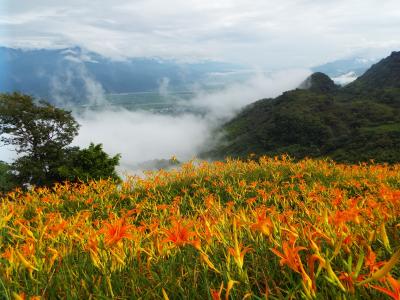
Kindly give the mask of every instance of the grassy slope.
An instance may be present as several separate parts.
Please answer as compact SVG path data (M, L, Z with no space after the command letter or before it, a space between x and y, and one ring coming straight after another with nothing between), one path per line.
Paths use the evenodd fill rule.
M58 185L52 189L37 189L28 193L12 193L0 201L0 299L22 296L41 296L45 298L95 299L163 299L163 291L172 299L218 299L218 293L223 299L228 293L234 299L262 299L266 292L271 299L298 298L316 295L318 299L340 298L353 299L384 299L384 294L369 285L356 285L362 280L368 278L388 260L400 246L399 226L400 220L400 166L357 165L340 165L327 161L308 160L294 163L285 159L262 159L258 162L240 162L188 164L179 171L155 173L144 179L132 178L119 187L108 181L93 182L86 185ZM371 285L389 288L389 275L385 274L381 281L374 280ZM398 264L389 270L393 278L400 278L400 269Z

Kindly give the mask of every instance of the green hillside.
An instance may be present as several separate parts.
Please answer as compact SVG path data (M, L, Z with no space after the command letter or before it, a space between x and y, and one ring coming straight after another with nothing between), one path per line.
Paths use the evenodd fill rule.
M389 57L374 65L362 76L350 85L343 87L336 86L329 77L321 73L313 73L298 89L286 92L274 99L262 99L245 108L239 115L223 126L222 130L224 134L217 147L204 155L219 158L228 156L235 157L245 157L251 154L260 155L274 155L286 153L296 158L313 157L329 157L340 162L356 162L374 160L378 162L385 162L392 163L400 161L400 52L393 52Z

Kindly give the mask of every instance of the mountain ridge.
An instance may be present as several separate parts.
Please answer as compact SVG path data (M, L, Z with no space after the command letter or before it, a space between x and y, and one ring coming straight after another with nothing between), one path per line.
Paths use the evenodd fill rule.
M31 50L0 47L0 92L9 92L18 91L46 99L52 103L57 97L72 103L83 103L88 102L88 97L102 93L122 93L152 91L158 91L160 86L167 85L172 89L181 89L206 80L209 73L241 70L241 66L215 61L181 62L153 57L149 58L140 57L123 60L113 60L96 53L77 47L57 49L37 49Z
M400 51L393 51L389 56L383 59L377 63L373 65L362 75L353 82L349 84L346 88L350 90L361 90L370 91L374 89L395 88L400 88Z
M246 157L253 153L257 156L265 155L279 155L285 153L299 159L306 157L328 157L341 162L357 162L373 160L380 162L394 163L400 161L400 90L396 82L400 74L399 51L393 54L374 65L362 76L353 83L344 87L334 87L323 73L314 73L310 78L316 77L317 86L310 85L308 89L300 88L285 92L281 95L273 99L262 99L245 108L241 113L218 129L218 133L223 132L224 136L211 151L206 152L202 155L216 158L233 157ZM384 78L375 82L371 78ZM362 88L368 84L366 91Z

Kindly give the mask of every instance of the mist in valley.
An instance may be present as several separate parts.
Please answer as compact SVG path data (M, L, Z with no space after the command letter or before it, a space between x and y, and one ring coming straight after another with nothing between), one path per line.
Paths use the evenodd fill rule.
M221 89L212 91L200 88L194 89L191 99L181 99L175 94L170 94L175 107L179 112L179 107L184 106L187 110L179 113L169 113L137 109L132 110L105 102L93 109L90 106L84 109L74 110L74 114L81 127L78 135L74 141L75 145L85 147L91 142L103 144L105 151L113 155L117 153L121 154L120 172L137 172L141 167L142 163L147 162L146 167L151 167L151 161L170 158L175 155L180 162L195 158L201 152L207 150L207 146L213 143L212 132L216 127L227 121L247 105L262 98L274 97L287 90L295 88L310 74L310 70L287 70L268 74L261 72L256 72L245 81L232 83ZM167 99L170 92L164 80L159 90ZM104 101L106 97L101 94L96 96L91 88L91 97L95 96ZM89 81L91 87L98 86ZM93 99L91 103L99 103ZM98 88L97 92L102 93Z
M102 86L85 67L83 58L72 53L67 57L69 64L50 80L50 100L59 107L71 110L75 118L81 126L73 145L87 147L91 142L103 144L104 150L111 155L121 154L119 173L136 173L146 169L159 167L160 160L166 162L173 156L182 162L195 158L216 142L212 131L234 116L246 105L263 98L275 97L283 92L297 87L312 71L305 69L298 69L269 72L258 70L248 70L241 74L223 73L210 75L208 82L201 82L188 86L185 92L177 93L175 88L171 86L169 78L159 79L159 88L157 92L108 95ZM3 147L0 152L0 159L7 162L13 161L17 156L10 148ZM124 98L122 102L115 99ZM80 88L76 89L77 83Z

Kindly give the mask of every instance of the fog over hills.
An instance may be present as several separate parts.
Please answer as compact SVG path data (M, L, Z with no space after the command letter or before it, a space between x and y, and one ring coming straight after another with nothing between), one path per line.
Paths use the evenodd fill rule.
M112 154L122 153L121 170L134 170L144 162L147 167L154 161L161 159L168 159L174 155L183 160L191 159L213 145L212 133L223 123L234 117L243 107L262 98L277 97L283 92L297 87L312 72L306 68L289 70L270 71L229 63L210 61L181 61L157 58L126 58L122 60L111 59L79 47L59 49L16 49L1 47L0 52L0 92L21 91L47 100L56 105L72 109L81 126L80 133L74 142L76 145L87 146L90 142L103 143L105 150ZM356 56L313 67L313 71L323 71L339 85L348 84L362 74L375 60ZM9 162L12 157L12 153L3 149L1 157Z
M92 104L101 103L101 94L159 91L167 86L170 90L179 91L185 91L200 88L218 88L236 82L243 82L259 71L270 72L272 70L261 70L230 63L206 60L189 62L158 58L130 58L117 60L105 57L99 54L77 47L61 49L16 49L4 47L0 47L0 92L19 91L37 96L59 105L67 103L78 104ZM347 84L363 74L366 69L376 60L360 57L352 57L313 67L312 71L319 71L328 75L340 84Z
M218 90L208 90L200 89L194 92L190 99L183 100L175 97L173 106L177 109L183 105L191 110L178 113L162 113L137 109L133 110L118 106L104 106L94 110L89 108L80 113L76 114L78 122L82 125L75 143L82 146L88 145L91 141L104 144L104 149L111 154L122 153L121 170L133 171L143 162L152 161L160 159L168 159L175 155L181 162L198 156L198 154L208 148L214 141L210 138L212 131L231 118L235 116L237 112L245 106L264 96L274 97L286 90L291 89L299 85L310 72L306 70L288 70L269 74L262 73L253 75L248 79L241 82L232 83ZM145 164L147 169L149 164Z
M114 60L78 47L62 49L16 49L0 47L0 92L19 91L47 99L56 104L60 104L64 102L79 103L98 102L97 96L101 93L126 93L152 91L156 91L161 87L168 84L169 88L176 90L184 90L199 84L211 84L216 82L210 78L237 73L243 71L242 67L228 63L209 61L183 62L158 58L132 58L121 60Z
M225 124L219 131L225 132L215 150L204 155L219 158L228 156L246 158L249 154L262 155L279 155L285 153L299 159L307 157L328 157L341 162L356 162L373 160L377 162L396 163L400 159L400 52L393 52L389 56L375 64L353 82L343 87L336 85L327 75L320 72L314 73L297 89L287 91L278 97L260 100L244 108L240 114Z
M201 62L181 62L158 59L132 59L121 61L115 61L78 48L55 50L19 50L7 48L0 48L7 55L1 56L2 68L1 92L18 90L42 97L57 105L72 109L75 116L81 127L74 144L85 147L91 142L102 143L106 151L111 154L122 153L121 171L134 169L143 162L169 158L175 154L179 160L191 159L208 146L211 131L222 123L234 116L242 107L262 97L274 97L286 90L298 86L310 72L306 69L301 69L267 72L246 69L236 65L209 61ZM10 162L10 151L1 150L1 158Z
M358 56L342 59L336 60L328 63L313 67L312 70L314 72L321 72L327 75L333 79L336 83L341 85L345 85L355 80L365 72L373 63L377 62L377 58L367 58Z

